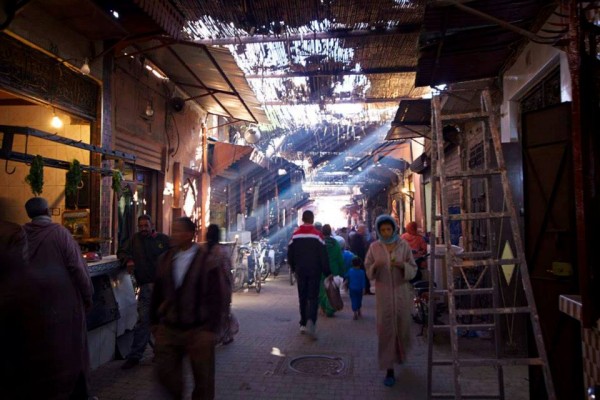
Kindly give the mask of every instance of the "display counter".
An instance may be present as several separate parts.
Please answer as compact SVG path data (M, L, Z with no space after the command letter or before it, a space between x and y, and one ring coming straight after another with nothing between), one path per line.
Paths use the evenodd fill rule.
M94 290L92 309L87 313L88 342L91 368L95 368L115 358L119 338L124 336L133 329L137 320L137 310L135 294L131 277L122 267L116 256L107 256L101 260L88 263L89 270Z
M98 261L92 262L87 263L91 278L99 275L112 273L117 271L120 267L120 262L115 254L111 256L107 256Z

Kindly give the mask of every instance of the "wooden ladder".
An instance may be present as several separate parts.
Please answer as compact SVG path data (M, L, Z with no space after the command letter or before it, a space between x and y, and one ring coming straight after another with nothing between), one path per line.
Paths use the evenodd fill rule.
M449 114L442 113L447 96L442 94L432 97L432 144L431 155L432 181L431 212L432 216L430 262L430 286L428 332L428 370L427 389L428 399L445 398L465 399L470 398L505 399L503 367L519 365L539 366L542 370L548 398L552 400L556 399L527 267L514 203L503 156L497 117L493 109L489 89L481 89L475 99L478 104L478 111ZM493 240L488 239L489 248L482 251L455 251L450 240L451 235L450 226L451 221L461 221L463 232L468 232L473 221L486 221L488 238L492 238L492 221L503 221L509 220L516 256L507 260L499 256L492 246ZM483 149L482 168L472 169L464 162L468 154L462 151L460 172L451 172L446 165L443 128L447 125L481 120L481 142ZM538 357L505 358L501 354L500 318L506 314L529 314ZM470 212L470 205L465 205L468 196L461 196L460 213L449 214L449 182L460 181L464 187L469 185L478 178L485 192L485 208L483 212ZM495 367L499 392L493 393L464 394L461 380L461 367ZM459 350L459 331L490 331L494 339L494 357L465 357L464 352ZM515 265L515 274L520 277L526 305L501 304L500 272L503 265ZM432 393L433 368L440 366L452 367L454 393ZM434 356L434 331L449 331L452 357L443 359ZM500 210L492 210L490 198L493 179L497 182L499 175L505 203ZM457 307L457 300L469 295L471 299L491 296L491 305L477 308L470 305L466 308ZM435 288L435 259L444 259L447 289ZM446 297L448 305L448 323L437 322L435 316L436 305L440 297ZM469 283L465 274L466 270L476 267L483 272L474 284ZM465 317L487 317L488 321L477 323L464 323ZM435 243L446 245L444 255L436 255ZM466 282L466 288L456 288L455 275L458 283ZM486 273L491 276L486 280L482 279Z

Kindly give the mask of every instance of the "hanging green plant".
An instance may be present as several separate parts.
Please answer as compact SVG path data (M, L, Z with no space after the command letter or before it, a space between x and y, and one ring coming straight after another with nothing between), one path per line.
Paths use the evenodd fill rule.
M112 188L115 193L119 196L121 195L122 187L123 176L120 170L113 170L112 175Z
M25 182L29 184L32 192L34 196L38 196L42 193L44 181L43 178L43 168L44 164L43 159L40 155L36 155L33 159L31 163L29 174L25 177Z
M69 165L69 169L66 175L65 192L67 196L73 196L77 195L78 188L81 188L82 178L82 171L80 163L78 160L74 159Z

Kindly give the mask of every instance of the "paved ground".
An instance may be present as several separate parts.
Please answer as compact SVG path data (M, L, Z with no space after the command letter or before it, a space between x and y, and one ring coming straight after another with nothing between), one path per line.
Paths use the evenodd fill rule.
M427 341L417 335L420 329L415 324L413 349L407 364L396 367L397 384L391 389L382 384L384 373L377 368L375 322L374 314L375 296L364 296L363 320L353 321L348 297L344 295L345 309L332 318L319 317L318 325L319 340L314 342L299 334L296 286L291 287L286 274L275 279L269 279L259 295L253 290L234 294L233 309L240 322L240 331L233 343L217 349L216 399L309 399L313 400L350 399L426 399ZM140 366L126 372L119 368L123 361L113 361L92 372L93 393L101 400L142 399L167 399L153 377L152 353L149 349ZM329 356L327 367L343 369L337 376L310 374L294 371L289 365L296 357L320 355ZM523 367L505 368L506 398L513 400L528 399L527 369ZM464 373L469 392L481 394L497 392L494 370L478 368ZM451 368L436 368L434 375L434 391L448 392L452 387ZM492 344L488 339L468 338L461 341L460 345L479 355L491 349ZM312 371L316 365L325 367L309 356L292 363L300 369L307 368ZM441 354L449 351L446 337L437 336L435 349Z

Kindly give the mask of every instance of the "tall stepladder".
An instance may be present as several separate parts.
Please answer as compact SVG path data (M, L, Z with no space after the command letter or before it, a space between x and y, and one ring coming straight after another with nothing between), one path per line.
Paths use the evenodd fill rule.
M504 367L519 365L537 366L542 369L548 398L552 400L556 398L523 248L515 206L503 156L498 120L498 116L494 111L490 89L464 89L464 93L454 90L432 96L431 147L431 214L429 310L434 310L440 298L445 298L448 305L448 322L435 321L434 313L429 312L428 331L428 366L427 393L428 399L447 398L461 399L470 398L505 399ZM501 354L501 319L517 314L528 314L538 354L534 357L506 357ZM470 143L481 143L481 161L476 169L465 158L470 154L461 150L459 167L456 171L446 165L444 127L454 124L472 123L479 121L478 129L474 129L467 134L478 136L466 138L467 132L459 131L461 146ZM465 393L461 371L466 367L489 367L495 370L498 385L497 392L479 393ZM494 356L486 357L466 357L463 349L459 348L459 333L467 331L487 331L493 336ZM472 249L468 241L465 251L457 252L451 241L451 227L452 223L461 225L464 234L468 234L475 224L482 230L488 239L488 248ZM451 184L458 181L463 189L477 182L483 192L481 208L474 211L469 194L458 196L461 205L450 214L449 189ZM520 276L520 285L514 284L515 289L522 288L525 304L518 304L505 297L500 286L502 266L514 266L517 280ZM437 393L433 391L434 367L452 368L453 392ZM495 228L506 223L510 224L513 252L510 257L500 257L499 252L499 235L495 235ZM434 354L434 332L445 330L450 334L450 356L442 358ZM450 95L460 100L475 98L479 108L466 107L466 112L456 112L457 106L451 112L444 112L444 107ZM443 259L446 272L446 288L437 288L434 284L436 270L433 266L436 259ZM494 183L500 183L503 199L501 208L495 209L490 199ZM470 280L466 277L474 270L478 271L478 279ZM440 246L446 250L441 254L436 254L436 247ZM472 301L479 298L487 298L482 302ZM472 299L466 302L460 299Z

